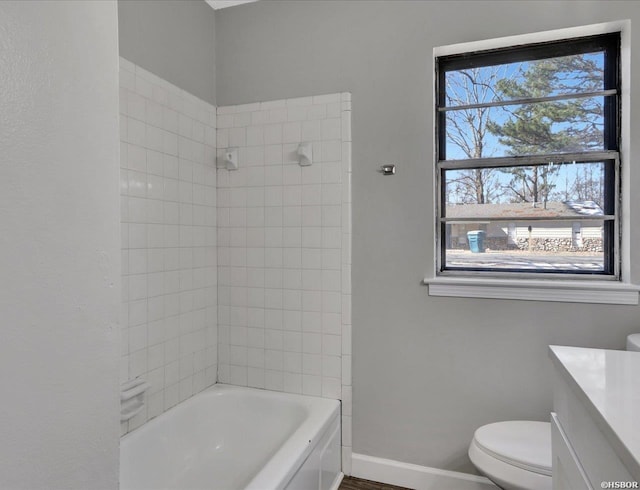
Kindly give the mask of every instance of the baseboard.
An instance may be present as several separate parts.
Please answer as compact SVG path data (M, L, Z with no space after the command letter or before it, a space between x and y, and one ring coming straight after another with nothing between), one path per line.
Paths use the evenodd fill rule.
M338 490L343 479L344 477L344 475L341 471L337 476L330 488L329 490Z
M418 490L495 490L499 488L486 478L469 474L433 468L386 459L352 453L352 476L360 478Z

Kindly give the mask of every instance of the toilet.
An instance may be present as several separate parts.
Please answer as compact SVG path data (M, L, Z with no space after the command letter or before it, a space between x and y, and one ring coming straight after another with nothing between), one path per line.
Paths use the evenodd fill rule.
M485 425L476 430L474 437L469 448L469 456L473 464L487 477L505 490L552 490L551 468L552 464L551 447L551 432L550 423L546 422L526 421L506 421Z
M470 459L477 469L504 490L552 490L552 459L550 423L533 421L506 421L485 425L476 430L468 452ZM627 336L626 350L640 352L640 333Z

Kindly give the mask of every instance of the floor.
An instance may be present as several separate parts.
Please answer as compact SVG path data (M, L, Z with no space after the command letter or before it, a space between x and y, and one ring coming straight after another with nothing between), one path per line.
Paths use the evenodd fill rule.
M345 476L338 490L408 490L403 487L400 487L377 482L350 477Z

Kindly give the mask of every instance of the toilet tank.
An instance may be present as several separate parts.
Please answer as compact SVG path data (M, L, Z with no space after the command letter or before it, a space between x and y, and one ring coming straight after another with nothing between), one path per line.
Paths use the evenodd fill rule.
M640 333L635 333L637 334L632 334L627 337L627 341L626 350L631 351L640 351Z

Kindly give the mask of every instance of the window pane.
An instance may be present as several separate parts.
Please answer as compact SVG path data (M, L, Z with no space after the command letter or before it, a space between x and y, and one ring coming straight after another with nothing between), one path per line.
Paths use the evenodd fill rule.
M462 105L536 97L592 92L604 90L604 52L600 52L566 56L531 61L519 62L449 71L445 73L446 95L446 105L450 107Z
M590 97L556 101L507 106L453 110L445 113L446 147L446 160L479 158L591 151L602 151L604 147L604 97Z
M445 228L445 253L444 268L451 270L459 269L519 271L591 273L602 273L604 269L604 221L600 219L573 221L529 221L515 218L513 221L493 221L466 223L446 223Z
M449 270L589 273L611 275L617 274L619 168L616 155L598 162L588 162L606 150L616 151L619 146L619 33L443 56L436 59L436 96L438 111L436 117L439 233L438 244L439 270ZM549 161L566 157L578 160L559 163Z
M442 216L460 218L506 217L519 216L523 218L546 217L565 217L595 215L602 215L606 208L604 200L605 188L605 162L573 163L547 165L447 170L443 170L443 187L445 208Z

